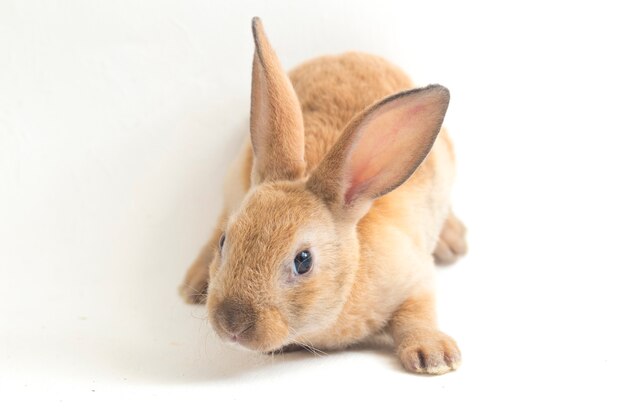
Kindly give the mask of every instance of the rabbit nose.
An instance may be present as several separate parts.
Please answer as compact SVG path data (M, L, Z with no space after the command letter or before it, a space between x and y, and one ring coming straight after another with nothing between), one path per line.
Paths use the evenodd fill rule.
M232 341L236 341L241 338L244 333L253 327L255 319L254 310L248 305L240 302L229 300L225 300L218 308L216 312L216 320L218 324L230 337Z

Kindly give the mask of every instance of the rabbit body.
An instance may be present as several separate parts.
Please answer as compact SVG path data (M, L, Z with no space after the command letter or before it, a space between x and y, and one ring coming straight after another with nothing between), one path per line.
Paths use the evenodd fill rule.
M336 56L325 56L308 61L291 71L289 77L301 109L304 144L304 171L293 179L263 180L254 172L260 165L255 159L255 147L246 139L227 176L223 211L214 234L188 272L180 293L190 302L203 302L208 281L208 308L218 334L257 350L275 350L290 345L308 346L317 349L335 349L345 347L382 332L391 333L402 362L408 370L436 374L455 369L460 362L460 353L453 340L436 328L433 281L434 259L449 263L465 251L464 228L451 212L449 196L455 172L453 145L444 129L439 130L428 154L406 181L391 191L362 205L358 214L343 215L341 209L327 209L337 202L326 198L312 177L333 177L320 167L347 127L358 115L390 95L414 88L410 78L402 71L382 58L362 53L347 53ZM303 283L286 278L278 284L247 284L247 290L232 277L213 284L213 276L258 275L277 277L271 268L262 273L247 266L230 267L233 259L219 260L222 240L229 257L238 251L255 252L254 248L243 245L228 247L232 239L251 234L263 241L255 221L271 224L275 217L292 217L292 229L303 235L311 234L311 241L320 241L314 261L320 258L328 260L315 272L330 276L316 284L313 277ZM238 339L236 335L263 326L255 324L236 334L228 329L245 325L233 324L237 321L263 323L265 333ZM270 236L281 236L277 228L267 231L267 251L272 252ZM277 245L276 260L288 253L286 245ZM255 307L242 307L252 297L265 297L267 301L254 300ZM273 305L271 314L262 312L262 305ZM301 218L314 220L301 230ZM257 41L257 51L264 46ZM376 157L375 149L367 151ZM310 197L311 189L318 198ZM286 292L276 297L276 291Z

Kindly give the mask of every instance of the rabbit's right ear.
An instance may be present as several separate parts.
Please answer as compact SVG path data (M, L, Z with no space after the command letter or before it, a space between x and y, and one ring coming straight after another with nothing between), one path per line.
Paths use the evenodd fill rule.
M362 216L373 200L395 189L407 180L427 156L440 130L449 101L449 91L440 85L432 85L424 88L406 91L389 97L367 109L352 119L338 140L312 174L307 183L307 187L325 201L339 216L353 219Z
M266 36L260 19L256 17L251 21L255 45L253 65L250 125L251 139L254 153L253 182L257 183L265 181L286 180L294 180L302 177L305 171L304 146L304 132L303 117L298 99L289 78L283 70L277 57Z

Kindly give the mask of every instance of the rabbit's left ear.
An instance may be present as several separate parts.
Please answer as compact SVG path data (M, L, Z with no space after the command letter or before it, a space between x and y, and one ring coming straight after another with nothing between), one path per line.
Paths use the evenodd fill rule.
M308 181L308 188L334 208L339 216L353 218L361 216L371 201L395 189L408 179L428 155L440 130L449 101L449 91L440 85L431 85L424 88L405 91L389 97L367 109L352 119L338 140L314 171Z
M257 183L265 181L300 179L304 174L306 166L304 156L304 134L303 119L300 105L290 80L283 70L277 57L266 36L260 19L256 17L251 21L255 44L255 51L253 63L250 127L254 156L253 181Z

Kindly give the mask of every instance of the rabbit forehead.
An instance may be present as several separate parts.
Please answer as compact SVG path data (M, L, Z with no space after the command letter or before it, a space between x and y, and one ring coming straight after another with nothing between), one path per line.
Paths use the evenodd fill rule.
M274 274L279 263L290 256L300 245L310 243L315 239L316 231L333 225L327 208L311 193L306 190L304 184L282 183L263 184L253 189L237 214L230 219L226 232L228 245L226 258L231 267L246 268L248 274L263 275Z
M251 233L259 238L274 238L285 235L287 237L301 227L315 220L317 215L324 211L325 207L321 201L312 193L308 191L303 183L282 182L276 183L262 184L252 189L243 203L238 213L229 220L228 231L244 235Z

